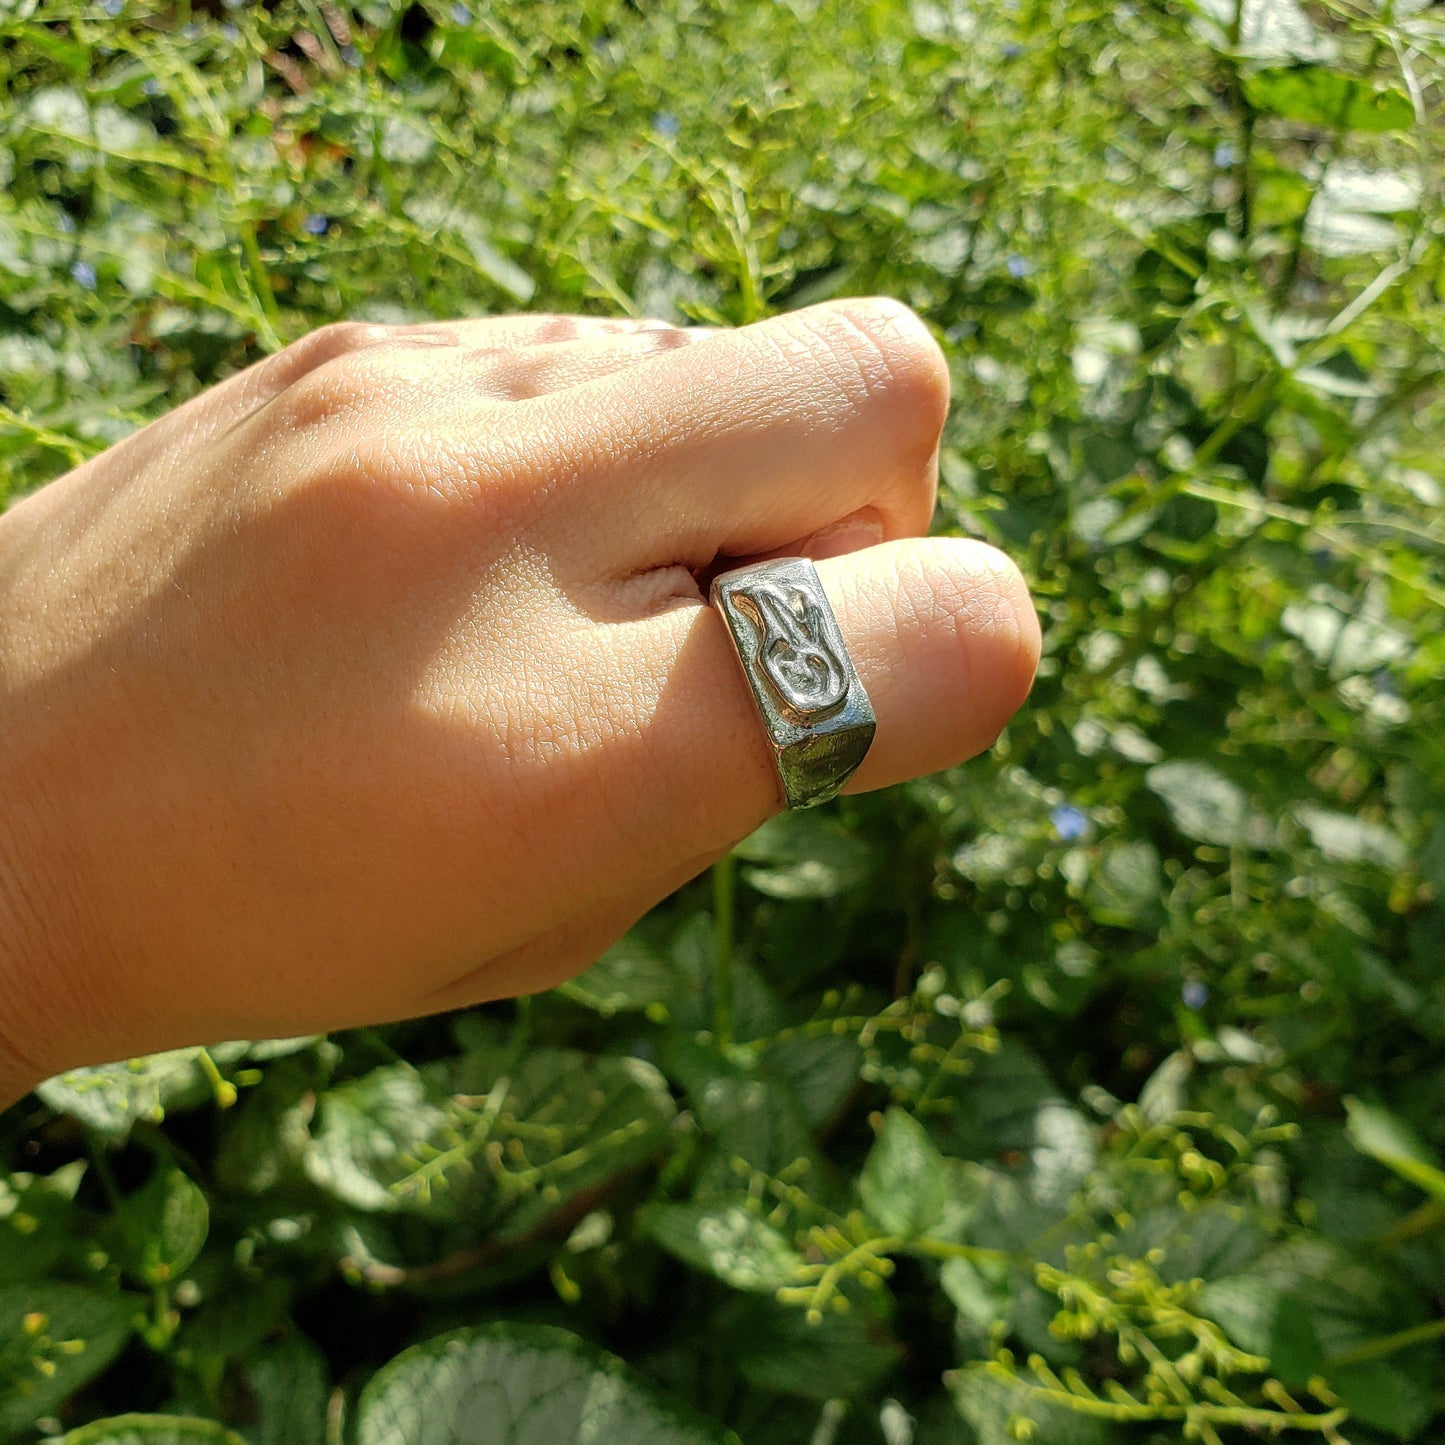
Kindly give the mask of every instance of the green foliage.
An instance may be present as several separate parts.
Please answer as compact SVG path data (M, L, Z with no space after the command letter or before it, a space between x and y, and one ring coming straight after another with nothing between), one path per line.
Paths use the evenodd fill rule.
M1022 0L1016 5L842 0L312 5L9 3L0 7L0 493L21 494L251 360L341 314L391 321L535 307L736 323L833 295L883 291L918 307L946 347L958 397L941 452L940 529L998 542L1026 568L1045 624L1045 659L1033 699L987 758L908 787L776 821L656 911L583 977L539 999L326 1039L231 1043L65 1074L0 1120L0 1439L288 1444L475 1438L917 1445L1435 1440L1445 1428L1445 629L1445 363L1445 19L1417 0Z

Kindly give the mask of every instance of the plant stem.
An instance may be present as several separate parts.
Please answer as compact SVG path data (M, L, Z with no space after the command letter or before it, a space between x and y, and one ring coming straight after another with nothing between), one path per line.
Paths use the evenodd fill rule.
M1358 1364L1377 1359L1403 1349L1432 1341L1445 1335L1445 1318L1441 1318L1367 1342L1350 1350L1332 1356L1328 1363L1331 1368L1339 1368Z

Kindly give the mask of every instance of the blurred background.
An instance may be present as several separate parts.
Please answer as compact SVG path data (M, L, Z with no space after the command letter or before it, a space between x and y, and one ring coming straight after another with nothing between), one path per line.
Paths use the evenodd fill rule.
M724 0L227 4L2 0L0 20L0 496L38 486L243 365L336 317L399 321L538 308L736 324L831 296L883 292L914 305L945 346L955 381L937 528L998 543L1026 570L1044 622L1045 657L1033 698L989 755L947 775L774 822L656 911L580 980L536 999L326 1039L230 1043L63 1075L0 1118L0 1439L294 1445L428 1441L788 1445L1439 1440L1445 1433L1445 253L1445 10L1418 0Z

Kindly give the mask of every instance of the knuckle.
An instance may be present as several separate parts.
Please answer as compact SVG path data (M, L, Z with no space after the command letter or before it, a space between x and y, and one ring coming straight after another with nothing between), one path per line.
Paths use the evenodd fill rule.
M278 399L287 425L300 429L365 415L395 394L406 377L401 363L408 350L387 336L359 346L338 351L297 378Z
M341 356L385 341L391 333L391 328L380 324L349 320L341 320L324 325L288 346L284 353L309 370Z
M861 392L867 403L889 407L893 424L931 451L941 431L948 409L950 389L948 368L940 347L918 315L901 302L885 297L865 297L832 302L798 313L835 363Z

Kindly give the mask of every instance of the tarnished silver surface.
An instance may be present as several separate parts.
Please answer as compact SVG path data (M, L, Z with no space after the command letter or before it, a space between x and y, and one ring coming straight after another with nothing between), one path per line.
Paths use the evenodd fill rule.
M803 808L834 797L865 756L875 731L875 718L869 699L853 666L813 562L802 558L786 558L749 565L720 575L713 581L710 599L726 623L771 742L788 808Z

